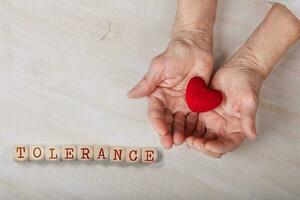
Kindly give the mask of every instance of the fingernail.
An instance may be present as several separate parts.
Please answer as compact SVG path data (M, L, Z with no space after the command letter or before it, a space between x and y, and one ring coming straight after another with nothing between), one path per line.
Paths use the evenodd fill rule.
M174 145L170 146L166 146L162 145L165 150L170 150L173 146Z
M191 139L187 141L187 146L188 148L192 148L193 144L193 139L192 141Z
M132 98L131 94L131 90L126 93L126 94L128 98Z
M256 134L252 134L250 138L249 139L253 141L256 140Z
M166 136L171 133L167 131L168 132L160 133L158 134L162 136Z
M195 150L200 151L202 149L199 145L195 145L193 146Z
M173 142L175 146L177 146L181 145L184 141L182 141L174 140Z

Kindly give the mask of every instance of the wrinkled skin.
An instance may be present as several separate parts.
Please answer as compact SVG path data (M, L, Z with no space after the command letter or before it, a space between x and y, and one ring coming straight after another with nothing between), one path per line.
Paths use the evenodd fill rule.
M263 81L270 73L274 66L289 48L300 39L299 19L284 6L280 4L274 4L262 23L225 65L220 68L211 79L213 64L212 50L213 44L213 28L216 11L216 1L208 1L204 3L200 1L178 1L178 10L173 30L170 44L165 52L154 59L146 75L127 95L132 98L148 97L148 113L151 124L160 135L162 145L167 149L171 148L173 144L178 145L185 141L189 147L213 157L218 158L240 146L246 138L255 139L256 135L255 122L259 91ZM185 102L185 88L189 80L195 76L201 76L205 81L207 85L210 81L209 87L219 90L223 93L223 101L219 107L208 112L196 114L190 111Z
M256 134L255 121L258 99L258 94L262 81L262 77L254 70L251 67L245 68L237 63L231 64L230 63L219 69L212 79L211 87L216 89L222 92L224 96L224 99L221 105L217 108L211 111L200 114L197 126L195 129L196 134L189 136L186 140L189 147L202 152L210 156L219 158L226 153L232 151L241 145L247 136L249 139L255 139Z
M173 144L178 145L182 144L184 142L185 138L192 134L194 128L193 127L198 118L198 113L192 113L187 106L185 99L185 89L188 82L193 76L201 76L208 84L213 68L213 60L212 53L187 42L181 42L177 41L170 44L165 52L154 58L149 69L143 78L127 95L131 98L139 98L147 96L148 102L148 115L151 125L159 135L163 147L167 149L171 148Z
M193 45L186 43L177 42L171 43L165 52L153 59L150 68L142 79L127 95L131 98L139 98L147 96L148 102L148 116L152 126L159 135L163 148L170 149L174 145L180 145L186 140L188 146L207 155L214 157L219 158L226 153L232 151L242 144L246 137L254 140L256 135L255 124L255 120L259 90L263 79L255 69L242 63L235 62L229 63L219 69L212 79L210 87L218 90L222 92L224 96L224 100L220 106L214 110L199 114L191 112L186 103L185 98L185 89L188 82L192 77L199 76L203 78L208 84L213 68L213 59L212 54L205 50Z

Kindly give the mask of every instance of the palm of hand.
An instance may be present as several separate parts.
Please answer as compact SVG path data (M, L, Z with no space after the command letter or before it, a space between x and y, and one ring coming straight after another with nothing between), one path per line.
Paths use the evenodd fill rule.
M149 119L155 131L159 133L162 145L167 149L172 147L174 142L177 146L178 145L184 142L185 136L191 134L198 117L196 113L192 113L187 106L185 99L185 89L188 82L193 76L200 76L207 82L209 81L212 70L212 55L209 53L199 48L185 44L176 44L168 47L165 52L154 59L148 71L143 79L133 90L137 93L139 92L148 95L148 113ZM144 94L140 95L136 95L137 97L144 96Z
M255 116L257 104L257 96L259 88L253 85L254 80L251 73L224 67L217 72L212 81L212 87L223 92L225 98L222 104L217 108L211 111L199 114L199 120L203 126L195 130L198 133L186 139L189 146L208 155L215 157L221 157L222 155L235 149L242 144L246 137L246 136L253 137L253 131L255 135ZM232 74L236 77L233 79Z
M152 69L156 75L161 76L161 79L154 90L148 97L154 97L160 100L164 105L167 108L174 113L180 111L186 113L190 112L185 101L185 94L186 86L188 82L191 78L195 76L199 76L203 78L208 82L210 78L212 67L211 55L197 48L188 46L180 47L175 46L171 48L164 53L153 60Z

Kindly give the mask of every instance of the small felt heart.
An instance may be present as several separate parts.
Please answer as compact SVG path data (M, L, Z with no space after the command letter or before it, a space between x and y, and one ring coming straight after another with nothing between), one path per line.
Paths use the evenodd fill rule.
M222 102L223 97L221 93L219 91L207 88L207 87L204 80L200 77L193 77L189 82L186 89L186 101L189 108L194 112L205 112L213 109L219 106Z

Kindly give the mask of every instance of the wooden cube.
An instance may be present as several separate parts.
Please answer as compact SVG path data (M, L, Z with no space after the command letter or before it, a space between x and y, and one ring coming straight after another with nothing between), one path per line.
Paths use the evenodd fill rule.
M94 155L93 153L94 149L93 145L78 145L78 150L77 148L78 156L78 160L81 161L89 161L93 160L93 155Z
M126 149L126 162L129 163L137 163L141 162L141 149L139 148L135 148L129 147L127 148Z
M94 145L94 160L96 161L100 161L109 160L110 147L106 145Z
M113 162L123 162L125 159L126 154L125 151L126 151L125 148L121 147L111 147L110 150L110 161Z
M76 145L64 145L63 147L62 145L61 152L62 160L65 161L72 161L77 160L77 149Z
M150 163L148 164L156 162L158 153L157 154L157 150L154 148L142 148L142 163Z
M15 147L14 145L13 152L13 156L14 160L19 162L28 161L29 159L29 150L28 146L22 145L16 145Z
M32 145L34 146L30 146L29 154L31 162L32 161L40 161L45 160L45 150L44 146L40 145Z
M57 146L47 146L45 149L45 160L48 161L61 161L61 148Z

